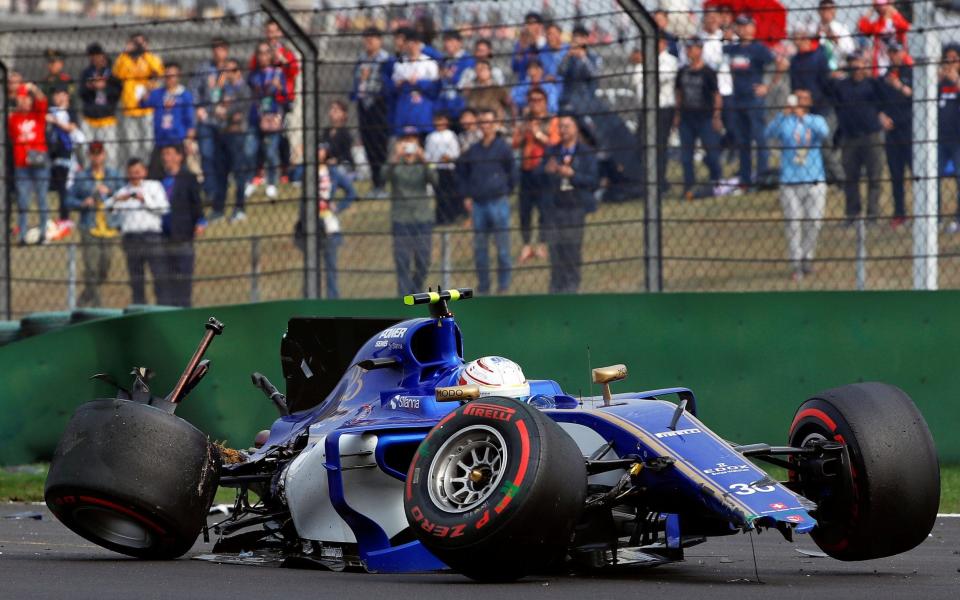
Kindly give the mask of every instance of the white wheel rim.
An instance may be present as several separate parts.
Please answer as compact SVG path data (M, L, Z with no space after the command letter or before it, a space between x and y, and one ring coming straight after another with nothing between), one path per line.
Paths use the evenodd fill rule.
M501 434L491 427L484 425L474 425L459 431L442 445L431 462L428 473L428 486L430 498L435 506L448 513L462 513L472 510L488 499L498 487L503 477L508 457L506 443Z

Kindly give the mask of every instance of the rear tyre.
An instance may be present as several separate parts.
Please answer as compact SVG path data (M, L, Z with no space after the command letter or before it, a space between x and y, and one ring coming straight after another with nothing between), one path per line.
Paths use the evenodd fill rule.
M816 515L818 524L811 534L818 546L831 557L847 561L875 559L908 551L922 542L933 528L939 504L940 489L939 466L935 447L927 425L909 396L896 387L882 383L869 382L843 386L822 392L800 405L790 429L789 444L801 448L825 440L844 444L845 451L839 464L824 463L814 472L802 469L790 475L803 495L818 504Z
M206 516L217 488L221 462L220 453L204 434L182 419L157 408L125 400L97 400L83 405L76 411L63 434L53 457L45 486L45 500L54 515L70 529L92 542L119 553L146 559L171 559L181 556L191 548L206 521Z
M535 408L508 398L486 398L465 404L442 420L426 437L414 457L407 476L404 507L411 529L430 552L456 571L478 581L509 581L552 567L564 558L587 491L585 461L575 442L555 422Z

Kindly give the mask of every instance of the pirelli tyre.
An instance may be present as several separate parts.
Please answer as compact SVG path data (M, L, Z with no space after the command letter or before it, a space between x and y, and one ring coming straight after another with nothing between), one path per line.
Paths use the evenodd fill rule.
M103 547L126 555L147 559L171 559L181 556L191 548L206 522L206 516L217 488L221 464L220 453L204 434L185 421L165 411L148 405L125 400L110 399L89 402L79 407L68 424L55 451L45 485L45 501L55 516L74 532Z
M802 447L824 441L839 442L845 447L841 460L824 462L813 472L804 469L790 474L802 495L819 504L815 513L818 523L811 534L818 546L831 557L847 561L875 559L908 551L925 540L933 527L939 503L940 489L939 467L935 446L926 423L909 396L898 388L884 383L869 382L842 386L821 392L800 405L790 428L789 441L791 446Z
M412 530L428 550L453 569L473 579L483 581L509 581L549 568L563 559L582 508L586 491L585 461L575 442L552 420L532 406L507 398L484 398L463 405L440 421L423 441L411 462L405 488L405 512Z

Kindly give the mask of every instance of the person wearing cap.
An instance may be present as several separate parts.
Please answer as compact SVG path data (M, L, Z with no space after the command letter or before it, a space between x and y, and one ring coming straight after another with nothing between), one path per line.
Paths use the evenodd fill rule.
M388 112L387 83L387 68L391 61L389 53L382 47L382 35L379 29L372 27L363 30L362 37L363 48L353 66L353 83L350 98L356 105L359 134L371 172L374 197L385 197L386 193L382 170L387 157L388 139L390 135L390 124Z
M827 55L830 71L837 71L844 57L848 56L856 51L856 45L854 37L846 26L836 19L837 7L835 0L820 0L818 7L819 20L818 27L819 43Z
M48 48L44 53L47 71L43 79L38 82L38 86L44 93L47 97L52 99L54 89L65 89L69 97L72 109L75 96L75 84L72 78L68 73L64 71L64 54L59 50Z
M879 216L879 201L882 185L884 130L892 129L893 123L882 110L885 96L881 82L872 76L867 60L861 54L854 54L847 58L848 76L844 79L830 81L830 96L837 111L839 141L844 173L844 181L846 225L851 227L861 215L862 209L860 189L861 173L866 170L868 191L866 212L868 220Z
M414 127L423 136L433 129L432 120L433 110L440 91L440 75L438 62L422 52L423 44L415 32L409 32L405 44L405 53L401 61L394 65L392 76L392 88L396 101L394 112L393 131L400 136L407 127Z
M83 290L78 299L78 305L84 307L95 307L103 305L99 288L108 280L112 259L112 250L114 242L121 233L110 224L103 203L115 193L123 184L121 173L109 165L104 143L97 140L89 143L87 150L87 167L76 175L68 191L67 200L68 207L79 212L77 223L81 242L81 257L83 265Z
M821 148L830 132L826 120L821 116L810 112L813 102L811 92L798 87L788 99L786 108L766 126L765 137L776 141L781 149L780 168L780 201L784 213L789 256L793 266L793 281L799 281L812 273L817 241L825 209L827 190Z
M122 83L120 102L121 112L121 131L120 147L125 157L135 157L147 155L152 142L152 108L141 106L141 102L148 97L151 91L157 87L159 78L164 74L164 65L159 56L149 51L147 37L141 33L134 33L129 37L124 50L117 58L113 65L113 73Z
M675 82L676 110L673 125L678 128L681 142L681 161L683 169L683 195L688 200L695 198L694 152L698 140L702 144L711 182L715 186L721 177L721 169L719 160L720 142L719 136L722 131L722 100L718 88L716 72L703 61L702 41L698 38L690 38L686 45L686 53L689 63L680 69Z
M475 67L476 59L463 49L461 35L457 30L444 31L443 38L444 57L440 63L441 89L438 100L435 106L435 112L441 111L448 115L452 123L456 123L466 106L466 102L461 92L460 82L465 72Z
M71 108L71 97L69 88L65 85L51 87L51 92L48 111L46 118L47 126L46 134L48 147L48 153L51 160L50 181L50 188L57 194L59 201L58 214L59 218L58 227L69 218L69 209L67 205L67 184L72 172L76 170L78 164L76 151L85 141L84 135L77 125L76 118Z
M668 40L661 34L658 38L658 78L659 92L657 106L657 134L656 138L658 178L661 192L665 192L669 187L666 178L666 169L669 150L669 138L677 117L677 80L680 62L677 57L669 52ZM645 91L642 55L637 54L633 80L637 96L637 103L642 106ZM641 111L638 119L639 127L638 137L643 145L645 138L645 120ZM702 50L703 43L700 38L694 37L687 41L688 46L695 45ZM640 155L645 159L646 151Z
M542 16L536 12L528 12L524 18L524 24L520 32L519 38L514 47L511 58L511 68L517 79L522 79L526 74L529 61L537 57L540 51L545 47L547 42L544 33L544 22Z
M209 59L199 64L195 69L189 84L189 89L196 104L196 137L203 175L203 190L208 201L215 205L224 205L227 192L227 184L223 162L222 142L219 138L219 130L218 123L213 113L222 93L225 72L230 50L229 44L224 38L216 37L211 42Z
M45 133L48 102L46 95L34 83L20 83L15 92L16 108L7 115L7 131L11 142L14 171L14 181L19 212L17 221L20 243L25 245L28 226L28 214L32 198L35 197L39 208L39 243L45 243L48 213L47 198L50 176L48 149Z
M739 43L725 46L724 53L728 57L733 81L733 94L731 98L734 136L739 151L739 178L741 186L749 187L755 184L754 174L764 178L768 172L769 154L764 137L764 123L765 101L769 88L764 82L766 68L774 62L774 56L766 46L755 39L756 26L752 17L741 13L736 20ZM753 147L756 143L756 171L753 164ZM775 81L779 79L779 72L775 77Z
M872 47L870 51L870 63L873 77L883 76L890 62L886 43L888 39L894 39L900 46L905 48L907 43L907 33L910 28L910 24L894 6L890 0L874 0L872 10L868 10L859 20L858 27L861 34L872 38Z
M87 139L104 142L105 151L117 157L117 150L114 146L117 139L117 109L124 83L113 74L110 60L100 43L91 43L86 50L89 62L88 66L81 72L78 96L81 103L81 127Z
M913 84L911 58L895 39L886 42L890 63L882 80L885 97L883 111L893 121L893 127L885 133L885 151L891 182L891 188L894 201L894 212L890 223L895 229L906 221L905 191L905 175L907 167L912 170L912 141L913 137L912 120L912 88Z
M386 177L390 190L390 212L394 259L397 276L397 289L399 296L423 291L430 266L435 210L434 200L429 188L437 186L436 172L426 163L423 150L419 142L420 130L413 126L407 126L400 134L394 146L393 154L386 170Z
M582 113L589 112L589 107L593 105L597 83L597 77L601 74L602 66L602 61L601 57L589 49L589 32L582 26L576 26L573 31L572 41L568 52L560 66L558 76L563 81L563 86L560 104L562 109Z

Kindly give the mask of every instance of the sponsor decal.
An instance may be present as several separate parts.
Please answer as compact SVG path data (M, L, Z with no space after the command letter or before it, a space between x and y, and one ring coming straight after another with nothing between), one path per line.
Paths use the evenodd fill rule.
M770 508L776 510L784 510L788 508L786 504L777 502L779 503L773 503L769 505Z
M342 548L338 547L330 546L322 546L320 552L321 558L342 560L343 556L343 552Z
M760 485L752 484L736 483L728 486L728 489L732 491L737 495L743 496L747 495L751 495L755 493L767 493L775 491L775 486L771 485Z
M422 530L434 536L444 538L448 537L451 538L458 537L463 535L463 531L466 527L466 524L460 524L452 526L445 526L432 523L425 516L419 506L412 506L410 513L416 523L418 523Z
M687 428L689 429L684 429L672 431L660 432L655 434L655 437L662 439L662 438L666 438L684 435L697 434L702 433L701 429L697 428Z
M803 517L799 515L790 515L785 517L785 520L794 523L800 523L804 521Z
M717 463L715 467L709 469L705 469L701 472L708 475L721 475L726 474L748 472L752 470L748 464L739 464L729 465L725 463Z
M494 405L477 402L473 402L466 405L463 412L464 415L475 416L504 421L510 421L515 413L515 409Z
M420 409L421 401L419 397L403 396L399 395L390 400L389 407L394 410L401 409Z
M375 342L375 348L384 348L388 346L389 344L390 343L385 340L379 340Z
M408 328L402 327L396 327L392 328L389 328L385 330L379 335L379 339L388 339L403 338L407 332Z
M347 422L347 424L353 424L364 420L368 418L373 410L372 404L363 404L358 410L356 415L354 418Z

